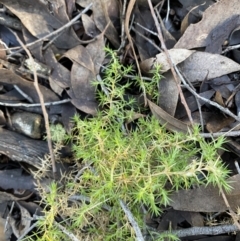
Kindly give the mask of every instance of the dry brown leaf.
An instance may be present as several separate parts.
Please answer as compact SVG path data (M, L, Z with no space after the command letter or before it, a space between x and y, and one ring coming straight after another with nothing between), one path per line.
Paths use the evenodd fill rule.
M161 71L162 73L167 71L170 69L170 65L169 64L165 53L161 53L157 55L156 54L156 58L151 58L144 61L140 65L144 72L148 72L153 69L154 63L159 64L161 67ZM171 49L170 48L169 53L174 64L178 64L185 60L195 52L194 50L180 49Z
M220 113L213 113L212 116L213 117L206 122L206 130L207 128L208 132L213 133L217 132L221 130L225 127L229 126L231 124L235 121L232 117L226 117Z
M54 15L51 14L48 8L48 4L42 2L44 1L36 0L31 3L24 0L13 1L5 0L1 0L0 3L4 4L8 9L20 19L22 23L28 30L32 35L38 38L44 37L46 35L61 27L69 21L67 16L66 9L65 10L61 8L57 9L53 9ZM66 30L62 32L60 36L54 41L57 47L66 49L74 47L80 43L78 38L74 31L73 31L71 27ZM57 10L62 11L59 16ZM59 6L62 0L58 0Z
M21 214L20 217L21 217L20 222L16 220L12 217L10 215L10 222L14 235L18 238L26 232L30 228L31 224L31 216L27 209L23 207L19 204L17 202L17 204L20 209Z
M118 22L119 14L119 10L118 12L119 6L117 0L104 0L100 1L84 0L76 0L76 3L83 7L87 7L90 3L94 3L92 8L93 12L93 18L96 25L98 29L102 32L103 32L108 24L110 24L109 25L104 35L108 38L115 48L118 48L120 45L119 38L119 34L116 29L115 26L116 22L115 24L116 19Z
M232 0L230 5L229 0L221 0L211 6L203 13L203 17L201 21L196 24L193 24L188 27L184 34L180 39L175 46L175 48L183 48L190 49L200 47L204 47L208 45L210 41L216 41L219 37L224 38L228 37L232 27L234 27L229 19L235 16L239 15L240 1L236 0ZM223 24L230 24L226 31L221 32L220 28L218 32L214 32L214 30L218 25L221 29ZM229 23L226 22L230 21Z
M9 70L5 69L0 69L0 74L1 76L0 83L7 84L16 85L26 94L30 97L32 98L32 99L35 103L39 103L39 99L38 95L34 86L34 83L26 80L17 75ZM52 91L44 86L43 86L39 84L39 87L44 98L45 103L46 102L59 101L59 97Z
M72 102L75 106L77 108L81 110L86 113L94 115L96 114L97 106L98 108L97 103L95 97L95 89L93 85L92 86L91 81L95 79L95 76L93 72L83 66L78 64L79 63L74 63L72 67L71 74L71 89L74 94L73 96L71 93L72 92L68 92L72 100Z
M82 18L82 21L85 32L89 37L94 38L98 35L100 34L100 32L97 28L94 22L91 17L90 18L87 14L83 14L81 18Z
M170 195L171 200L170 206L177 210L189 211L198 212L222 212L227 210L226 205L219 191L218 187L214 187L209 185L208 187L202 186L195 189L181 190ZM240 184L239 186L240 178L240 174L230 177L228 180L233 188L231 192L225 195L229 202L231 208L235 211L240 205Z
M202 17L201 14L203 12L210 6L205 2L201 4L193 7L187 14L184 18L181 23L181 33L183 34L187 28L190 24L194 24L198 22L201 18Z
M187 133L191 127L188 125L176 119L163 110L163 109L149 100L148 99L148 104L150 108L152 113L159 121L161 125L165 125L166 128L171 131L175 131Z
M171 71L169 71L163 75L165 76L160 80L159 85L159 106L169 114L172 116L176 115L175 114L176 108L178 101L179 91L174 78Z
M220 76L235 72L240 70L240 65L232 60L224 56L217 54L213 54L205 52L200 52L198 51L194 53L188 58L183 62L179 64L179 67L184 75L188 80L192 82L205 80L205 78L207 78L206 80L213 79Z
M88 114L95 115L98 107L96 100L95 88L91 82L95 79L97 74L99 73L100 67L105 57L104 46L105 46L104 41L103 34L101 34L96 41L89 44L86 48L80 45L66 52L64 56L67 57L73 61L71 72L71 85L70 89L68 93L72 100L72 102L75 106L77 108Z
M48 66L52 68L52 71L49 77L49 82L51 87L54 92L61 96L63 90L71 85L70 80L70 71L57 61L51 48L49 48L44 51L44 56L45 62Z
M225 106L222 95L221 94L219 91L216 91L215 97L214 100L216 102L220 105L224 107L225 107Z
M80 65L81 65L89 70L94 73L94 64L92 60L91 56L87 50L86 49L86 48L81 45L79 45L69 50L65 53L63 57L66 57Z

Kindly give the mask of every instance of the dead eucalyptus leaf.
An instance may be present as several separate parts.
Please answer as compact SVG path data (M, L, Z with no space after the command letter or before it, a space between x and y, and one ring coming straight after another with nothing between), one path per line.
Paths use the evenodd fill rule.
M173 72L169 71L165 73L163 77L159 82L159 106L169 114L172 116L176 115L175 114L176 108L178 102L179 92L178 88L172 73Z
M182 190L174 192L170 196L171 200L170 206L177 210L189 211L198 212L223 212L228 209L219 191L218 187L210 185L206 187L202 186L194 189ZM230 193L227 193L226 196L231 208L235 211L240 205L240 184L239 186L240 178L240 174L230 177L228 180L233 188Z
M187 133L191 127L188 125L176 119L163 110L163 109L149 100L148 99L148 104L150 108L152 113L159 121L161 125L165 125L166 128L171 131L175 131Z
M83 7L85 7L91 3L93 3L92 9L93 13L93 19L95 23L95 24L100 31L103 32L108 24L110 24L109 25L105 33L105 35L110 41L113 45L113 46L117 48L120 46L119 35L119 34L116 29L115 26L118 21L119 16L119 12L118 9L119 9L117 0L107 0L101 1L81 0L77 0L76 3Z
M47 2L36 0L33 2L22 0L14 1L16 0L1 0L0 3L4 4L8 9L20 19L22 23L34 37L40 38L44 36L61 27L69 21L65 8L65 15L64 13L64 9L58 8L60 9L53 9L54 15L50 13ZM75 46L80 43L79 39L76 34L71 27L62 32L62 34L53 42L58 46L56 47L67 49ZM58 11L61 11L61 14L58 14Z
M141 67L145 72L149 72L153 68L154 64L159 64L161 67L161 72L163 73L169 70L170 68L170 66L165 53L161 53L156 55L156 58L151 58L141 62ZM185 60L195 52L195 50L179 49L172 49L168 50L170 56L174 64L176 65L184 61Z
M194 53L188 58L183 62L179 64L179 67L184 75L188 80L192 82L205 80L205 78L207 78L206 80L214 79L214 78L234 72L239 71L240 69L240 65L232 60L224 56L217 54L213 54L205 52L200 52L198 51Z
M100 32L97 28L94 22L91 17L90 18L87 14L83 14L82 17L83 26L85 30L85 32L89 37L93 38L100 34Z
M234 27L231 23L230 17L231 18L239 15L240 2L237 0L232 0L230 5L228 0L221 0L211 6L203 13L203 17L201 21L196 24L190 25L179 40L175 46L175 48L184 48L189 49L207 46L211 41L213 42L220 38L227 38L232 30L231 28ZM224 28L221 26L225 24L229 26L228 28ZM217 31L213 30L217 27Z
M75 106L77 108L88 114L95 115L98 107L96 100L95 88L92 84L92 80L96 79L96 75L99 73L100 67L105 57L104 44L103 34L101 34L96 41L89 44L86 48L80 45L66 52L64 56L67 57L73 61L71 72L71 87L68 93L72 100L72 102Z
M18 238L26 232L30 228L31 224L31 216L27 209L23 207L19 204L17 203L18 206L20 210L21 215L21 219L20 222L19 222L12 217L10 215L10 222L14 235Z

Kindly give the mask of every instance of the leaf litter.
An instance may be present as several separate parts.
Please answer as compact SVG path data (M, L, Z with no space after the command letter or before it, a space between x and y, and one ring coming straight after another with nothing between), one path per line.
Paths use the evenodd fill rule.
M105 46L115 49L123 65L132 65L136 69L134 54L128 44L124 27L124 5L135 3L130 26L131 36L137 52L143 77L148 81L156 65L160 65L162 78L158 86L159 99L148 96L148 112L153 115L170 131L187 133L192 126L181 99L178 87L180 85L194 123L201 124L203 136L220 135L229 135L233 137L225 144L226 151L220 154L234 175L229 178L233 188L226 196L230 207L234 212L238 212L239 204L238 182L239 182L238 166L232 163L240 157L239 136L239 86L240 82L239 29L240 20L239 13L240 2L236 0L229 1L225 0L215 1L205 0L152 1L159 15L158 19L171 60L187 83L180 78L176 81L167 58L157 37L157 30L147 1L129 1L103 0L99 1L77 0L36 1L32 3L21 0L0 0L3 19L9 20L1 22L0 34L1 44L0 74L1 131L0 151L2 158L0 175L1 183L1 205L2 219L7 221L0 223L1 231L6 222L14 236L19 237L30 228L33 213L28 206L24 207L19 204L19 200L30 200L31 194L21 198L16 190L30 191L40 196L33 187L34 177L31 170L46 169L47 183L54 178L42 158L48 151L46 141L31 139L23 135L24 130L17 130L12 123L15 113L22 113L30 119L27 112L43 114L34 82L33 69L24 65L27 56L20 46L15 34L29 47L31 53L42 68L47 65L50 69L49 76L38 71L39 87L47 107L50 123L61 123L68 133L72 125L71 118L77 113L82 115L95 116L100 107L96 92L96 87L91 82L102 75L102 70L106 67L109 60L105 52ZM228 208L216 186L202 186L176 192L171 195L171 202L160 217L150 217L147 221L158 230L166 231L172 223L172 229L207 226L209 222L213 225L219 224L228 218ZM14 208L20 216L20 226L6 201L15 201ZM67 173L72 164L68 162L58 168L58 174ZM131 87L127 95L140 99L139 89ZM61 149L61 158L71 157L72 153L67 146ZM228 240L229 236L222 235L198 240ZM136 111L132 120L144 118L147 114ZM134 76L124 76L123 83L136 81ZM63 28L83 10L87 10L68 27ZM33 128L33 123L25 122L21 126L29 129ZM62 32L53 33L63 26ZM43 137L42 129L37 132ZM138 101L138 108L144 102ZM36 209L41 207L34 202ZM11 182L7 182L9 177L13 178ZM9 240L5 231L5 240ZM234 235L231 240L237 240ZM24 182L29 184L24 186ZM232 115L228 116L229 111Z

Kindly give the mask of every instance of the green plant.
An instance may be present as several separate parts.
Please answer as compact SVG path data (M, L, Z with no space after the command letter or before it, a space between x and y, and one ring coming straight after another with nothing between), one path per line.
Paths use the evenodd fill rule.
M217 151L225 141L223 137L207 142L199 136L199 130L196 126L188 135L181 133L170 133L152 116L141 117L134 121L130 129L126 123L135 119L136 114L134 106L134 99L126 100L125 96L128 88L132 85L130 81L122 84L123 77L130 72L133 68L121 65L115 53L108 48L107 52L110 56L111 60L105 71L102 81L93 83L102 87L98 92L98 97L102 109L97 116L90 118L82 118L76 115L74 119L75 126L68 137L74 143L73 147L78 172L64 177L66 181L65 186L58 189L55 184L50 187L50 192L40 189L41 194L46 204L47 209L44 221L39 222L42 232L38 240L51 240L43 237L53 237L57 241L63 237L56 235L58 229L54 223L54 217L59 213L63 219L65 227L81 240L135 240L135 233L120 205L118 200L122 200L126 204L141 228L145 228L143 208L153 215L160 215L163 206L167 205L170 201L169 194L174 190L190 187L195 184L210 184L219 185L226 190L230 189L230 185L226 182L229 172L218 156ZM156 88L157 81L148 84L147 91ZM174 240L178 239L169 233L168 238ZM159 236L158 240L164 240L164 237ZM69 240L68 235L63 240Z

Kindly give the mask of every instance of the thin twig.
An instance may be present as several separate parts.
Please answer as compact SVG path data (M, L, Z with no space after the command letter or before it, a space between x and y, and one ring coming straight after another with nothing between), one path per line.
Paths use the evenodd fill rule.
M199 110L200 120L201 128L203 132L204 130L204 123L202 114L201 105L198 98L195 96L194 97L195 99ZM186 80L191 88L192 88L192 90L196 92L196 90L190 81L186 78ZM207 75L206 78L208 75L207 73Z
M126 12L126 5L127 1L125 0L123 2L123 7L121 15L122 15L121 22L121 44L118 50L118 52L124 47L126 42L125 39L125 24L124 24Z
M68 201L78 201L91 203L91 199L88 197L81 194L77 194L79 195L72 195L68 197ZM102 207L104 209L107 211L112 211L112 208L108 205L107 204L103 204Z
M24 240L22 239L34 228L39 224L36 222L34 223L26 230L25 231L17 240L18 241Z
M128 218L128 219L134 230L136 235L136 240L139 241L144 241L144 238L138 225L133 216L131 212L126 205L122 200L119 200L121 206L124 212Z
M232 50L240 48L240 44L232 46L228 46L224 51L223 49L222 54L224 54Z
M240 136L240 131L232 131L230 132L224 132L208 133L200 133L201 136L205 138L220 137L218 136L233 137Z
M11 207L11 208L8 214L5 224L4 229L4 234L7 230L7 228L9 221L11 213L12 215L13 208L15 204L15 203L13 200Z
M32 98L22 91L17 85L13 85L16 90L26 99L31 103L33 103L33 102Z
M150 232L153 231L153 235L154 237L156 233L156 236L163 234L170 234L175 235L180 238L188 237L192 236L205 235L218 235L226 233L231 233L239 231L239 229L237 226L228 224L230 225L225 225L206 227L195 227L177 230L172 230L170 233L169 231L163 232L159 233L161 232L155 230L151 228L148 228Z
M63 226L60 224L56 222L53 223L65 234L73 241L80 241L74 234L69 231Z
M136 26L137 25L144 30L150 33L152 35L157 36L159 35L155 32L147 28L140 24L141 23L136 22Z
M41 106L41 103L27 104L29 103L10 103L0 102L0 106L16 107L28 107L26 108ZM65 103L71 102L71 99L66 99L62 100L53 102L48 102L44 103L45 106L49 106L58 105Z
M155 14L151 0L148 0L148 2L150 9L152 15L157 29L158 35L158 37L161 43L161 46L165 53L169 64L176 84L178 89L182 104L183 104L187 113L189 119L192 124L193 124L193 120L191 114L191 113L187 104L184 96L182 90L178 81L178 78L176 72L174 68L174 64L168 51L165 44L162 33L160 27L160 25L157 20L156 14Z
M39 87L37 74L36 69L34 64L33 66L34 84L34 86L36 90L41 104L41 108L42 110L45 123L45 127L47 135L47 141L50 154L51 158L53 175L56 180L56 174L57 172L55 160L52 143L51 133L50 130L50 126L48 116L48 112L47 114L46 108L44 104L44 98ZM14 33L18 41L22 47L26 52L29 58L32 62L34 62L33 58L30 52L17 35L17 34Z
M226 114L234 118L235 120L240 121L240 118L232 113L229 109L223 107L215 102L212 101L201 96L191 89L191 87L187 84L185 80L178 69L177 66L174 66L175 69L178 74L178 75L180 78L185 87L195 96L198 98L211 105L214 106Z
M237 170L238 174L240 174L240 169L238 161L234 160L236 161L234 163Z
M139 32L133 27L132 26L132 30L147 41L160 52L162 52L161 48L156 45L153 40L150 39Z

